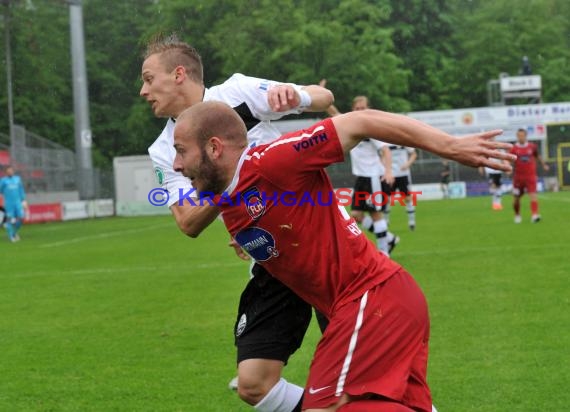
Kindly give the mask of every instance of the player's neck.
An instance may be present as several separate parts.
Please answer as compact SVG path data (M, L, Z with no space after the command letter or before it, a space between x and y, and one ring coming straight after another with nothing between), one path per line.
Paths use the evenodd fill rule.
M175 116L170 116L175 119L185 110L190 107L194 105L203 101L204 94L205 90L204 86L193 83L189 83L183 87L185 88L180 95L180 101L175 111Z

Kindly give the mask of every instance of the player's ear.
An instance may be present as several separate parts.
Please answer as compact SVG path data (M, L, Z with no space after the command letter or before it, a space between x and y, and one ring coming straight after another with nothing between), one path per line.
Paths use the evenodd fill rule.
M184 66L179 65L174 69L175 79L177 83L181 83L186 77L186 70Z
M215 136L214 136L209 139L206 150L211 160L217 159L221 156L223 149L223 144L221 139Z

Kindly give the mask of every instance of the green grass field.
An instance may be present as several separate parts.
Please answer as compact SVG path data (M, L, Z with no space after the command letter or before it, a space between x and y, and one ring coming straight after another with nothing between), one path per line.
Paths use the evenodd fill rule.
M238 260L226 245L228 236L218 220L198 239L184 238L169 216L132 218L115 218L26 226L21 231L22 242L10 245L4 235L0 244L0 411L250 411L226 385L236 372L232 330L239 295L247 280L247 264ZM440 412L564 411L570 404L570 192L544 194L540 199L542 222L531 225L528 198L523 199L523 224L514 225L509 196L504 197L505 211L491 211L489 197L419 203L416 232L408 232L404 208L392 209L392 229L403 239L392 256L416 277L429 299L432 323L430 378L434 401ZM302 348L295 354L285 372L286 379L303 384L319 333L314 321Z

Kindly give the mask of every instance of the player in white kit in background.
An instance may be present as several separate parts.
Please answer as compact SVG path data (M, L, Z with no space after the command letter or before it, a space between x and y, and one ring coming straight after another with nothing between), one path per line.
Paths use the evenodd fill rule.
M502 172L498 170L487 167L479 167L479 173L487 177L489 182L489 191L492 196L492 210L503 210L502 201L502 184L501 180L502 176Z
M405 203L408 219L408 227L413 231L416 227L415 205L412 200L410 193L411 187L411 173L410 168L417 158L417 153L415 149L409 147L390 145L389 147L392 157L392 171L394 178L394 182L390 188L390 193L399 192L405 196ZM391 202L387 204L384 211L386 220L389 224L390 218L391 206ZM401 199L403 195L399 195L398 198Z

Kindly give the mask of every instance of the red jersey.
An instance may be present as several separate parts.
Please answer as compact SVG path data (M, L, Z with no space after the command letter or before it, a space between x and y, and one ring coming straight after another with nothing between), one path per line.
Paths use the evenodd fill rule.
M236 240L256 261L308 303L330 317L340 305L360 297L370 288L383 282L399 270L400 266L377 251L342 206L338 206L331 183L324 169L328 165L345 159L334 125L329 118L305 130L287 134L272 143L248 149L243 153L231 184L218 203L223 213L223 219L228 230Z
M515 177L519 176L530 177L536 176L536 157L538 154L538 150L536 144L528 142L526 142L523 146L518 143L514 144L509 153L513 154L517 156L514 166L514 173Z

